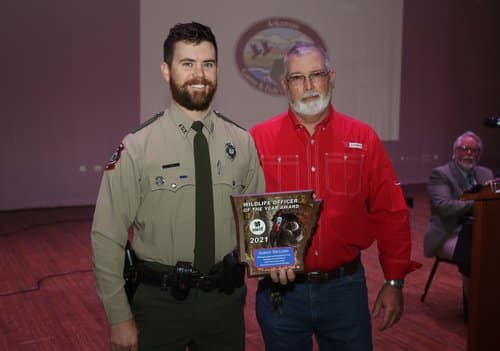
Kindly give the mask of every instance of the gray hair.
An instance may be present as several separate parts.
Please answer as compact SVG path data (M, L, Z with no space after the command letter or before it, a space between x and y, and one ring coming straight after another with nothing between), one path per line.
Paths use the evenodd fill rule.
M459 145L461 142L463 138L468 137L475 139L479 146L480 152L481 154L483 150L483 145L482 141L478 135L471 131L466 131L466 132L457 137L453 145L453 155L455 151L455 150Z
M318 51L322 56L324 60L324 64L328 71L331 71L333 67L332 66L328 54L324 48L315 43L307 42L297 42L288 49L283 58L284 73L283 74L285 77L288 73L288 63L290 56L300 56L314 51Z

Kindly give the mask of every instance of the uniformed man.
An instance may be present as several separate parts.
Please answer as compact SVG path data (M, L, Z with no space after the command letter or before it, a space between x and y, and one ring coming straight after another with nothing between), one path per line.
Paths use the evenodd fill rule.
M235 223L233 218L230 199L231 194L260 192L264 190L264 179L254 144L249 134L210 107L217 85L217 47L215 38L209 27L194 22L174 25L164 43L164 62L160 65L163 76L170 85L173 101L170 107L142 125L139 130L126 136L107 165L99 191L91 234L97 292L103 303L109 321L112 350L203 350L244 350L244 325L243 310L246 293L242 273L231 254L236 247ZM191 128L194 121L202 121L202 131L208 143L213 195L213 214L207 210L214 220L215 250L215 266L208 272L198 272L195 260L195 202L197 184L200 179L196 179L193 143L196 131ZM124 252L130 226L134 232L132 246L138 259L137 268L138 287L129 305L124 287Z

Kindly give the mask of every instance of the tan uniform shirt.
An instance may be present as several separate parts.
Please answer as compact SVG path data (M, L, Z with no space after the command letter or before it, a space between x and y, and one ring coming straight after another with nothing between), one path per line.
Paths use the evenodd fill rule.
M102 301L110 323L114 324L132 318L123 285L124 248L128 237L128 229L133 225L134 233L133 246L138 258L173 266L178 261L193 261L195 238L195 190L193 146L193 139L196 132L191 128L192 122L174 103L165 113L148 122L135 133L127 135L104 172L96 205L91 235L92 242L94 271L97 291ZM266 185L253 140L248 133L211 111L203 120L205 134L209 145L212 170L215 222L215 255L217 261L236 247L236 233L230 198L230 194L263 192Z

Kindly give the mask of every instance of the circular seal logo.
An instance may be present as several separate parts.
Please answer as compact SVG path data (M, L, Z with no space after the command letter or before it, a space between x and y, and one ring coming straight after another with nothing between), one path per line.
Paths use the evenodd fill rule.
M266 228L266 226L263 220L259 219L253 219L249 224L249 228L251 233L255 235L261 235L265 232Z
M236 52L236 62L240 73L248 83L265 93L272 95L283 95L280 84L280 80L284 71L283 64L283 56L291 45L297 42L312 42L326 49L324 43L317 33L311 28L303 23L293 19L282 17L275 17L265 19L253 25L243 33L237 43Z

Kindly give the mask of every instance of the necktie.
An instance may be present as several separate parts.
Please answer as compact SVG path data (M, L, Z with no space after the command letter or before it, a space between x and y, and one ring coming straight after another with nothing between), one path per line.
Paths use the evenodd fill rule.
M204 124L200 121L195 121L191 128L197 132L194 138L195 187L195 247L195 251L194 265L201 273L206 274L213 265L215 260L214 216L213 201L212 180L209 149L207 140L202 131Z
M471 188L477 185L478 184L473 174L474 173L469 173L467 174L467 178L469 185L470 189Z

